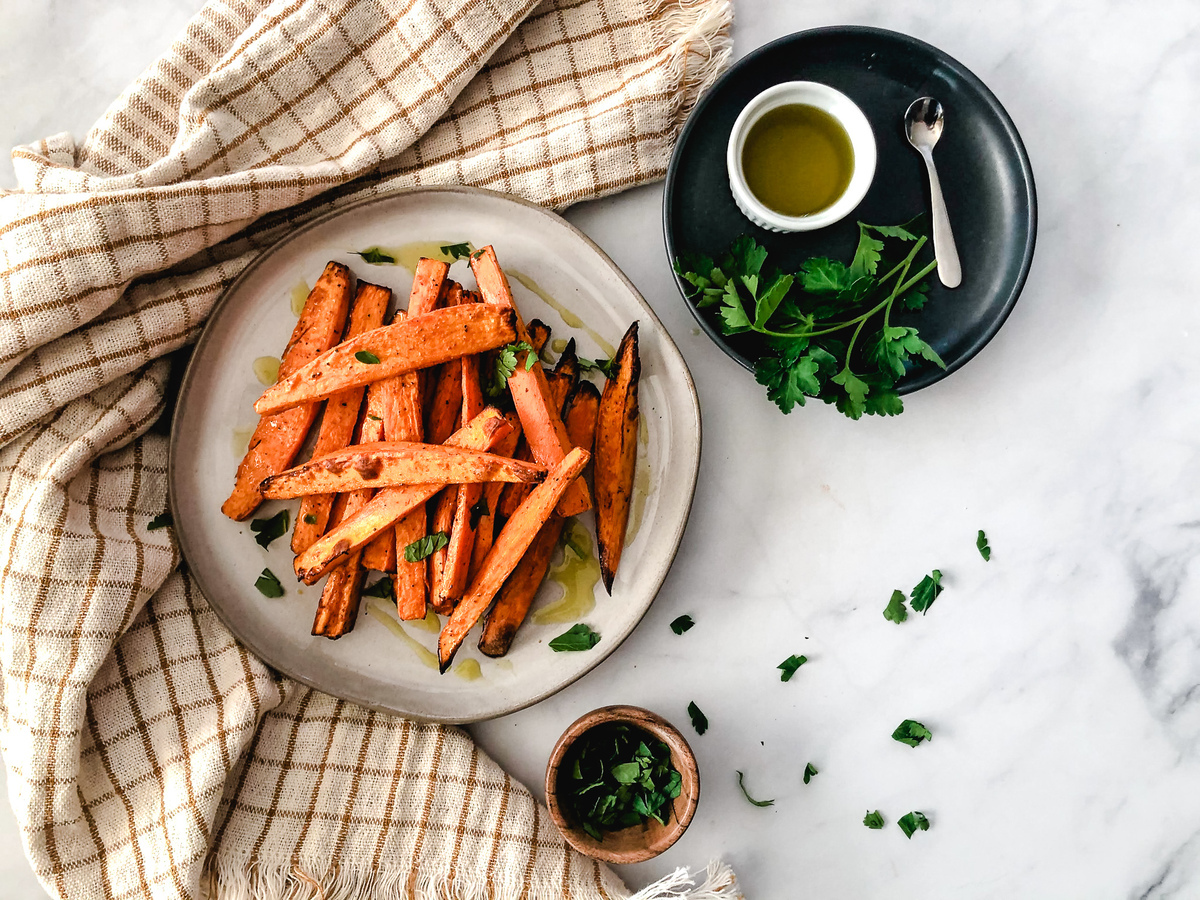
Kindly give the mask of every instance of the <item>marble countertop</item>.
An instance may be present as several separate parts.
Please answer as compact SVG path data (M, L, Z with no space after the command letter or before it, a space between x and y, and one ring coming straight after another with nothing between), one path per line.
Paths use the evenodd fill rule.
M870 24L915 34L961 60L993 89L1022 132L1037 178L1041 221L1033 270L1023 296L999 336L962 371L909 399L902 417L850 422L823 405L780 416L753 381L699 332L673 286L660 236L660 184L575 208L568 216L610 254L641 290L679 344L696 380L704 416L704 458L692 517L673 571L640 629L592 675L535 708L471 728L486 750L537 791L551 743L586 709L617 702L648 706L685 727L700 762L704 795L686 837L659 859L621 871L632 885L719 856L734 864L749 898L1183 898L1200 891L1200 487L1200 353L1200 299L1188 270L1200 224L1200 126L1200 5L1188 0L1098 4L1072 0L953 3L942 0L737 0L736 54L794 30L833 23ZM188 19L198 0L62 0L8 5L0 12L0 139L6 146L69 128L78 136ZM879 615L893 588L908 588L937 566L947 589L928 616L898 628ZM6 803L0 806L0 874L7 896L39 896ZM913 751L889 738L893 727L910 716L933 729L934 741ZM908 841L893 822L913 808L926 812L933 827ZM793 652L810 659L790 683L780 683L775 665ZM712 722L704 737L691 736L685 709L694 699ZM771 808L751 807L736 786L739 768L755 796L775 798ZM977 529L986 528L994 553L986 564L973 546ZM881 832L862 827L863 813L878 807L889 821ZM677 638L667 624L687 612L697 627ZM800 778L809 761L821 771L808 786ZM13 183L5 160L0 185Z

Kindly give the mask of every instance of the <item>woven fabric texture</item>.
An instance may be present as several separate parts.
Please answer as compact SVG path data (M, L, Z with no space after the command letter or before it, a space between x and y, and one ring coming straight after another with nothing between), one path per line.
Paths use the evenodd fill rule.
M390 718L289 682L247 653L220 623L182 564L170 530L146 527L166 506L167 439L154 425L167 401L170 352L195 340L216 298L254 256L304 220L357 199L419 184L462 183L504 190L556 208L660 178L686 111L728 59L729 0L213 0L79 144L63 134L12 151L20 188L0 195L0 734L13 803L32 865L50 892L68 898L622 897L627 893L610 871L568 849L535 801L459 730Z

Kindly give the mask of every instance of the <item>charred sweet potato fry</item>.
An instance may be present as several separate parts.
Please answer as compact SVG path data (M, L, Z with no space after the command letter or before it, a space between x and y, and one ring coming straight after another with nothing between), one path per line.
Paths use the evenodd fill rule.
M636 320L624 335L613 363L614 372L606 382L600 402L596 426L594 480L597 504L596 516L600 566L604 584L610 594L626 536L635 472L639 421L638 386L640 375L640 361L638 353L637 324Z
M353 629L358 611L364 574L359 551L355 551L343 566L331 574L324 587L314 619L312 635L336 639ZM336 497L331 515L331 521L335 526L361 509L368 500L367 492L355 492L350 494L340 494Z
M304 442L317 414L317 397L293 406L284 413L283 408L263 414L250 440L247 452L238 467L233 491L222 507L222 513L235 520L245 520L263 500L257 489L262 479L287 468ZM350 298L351 276L346 266L330 261L310 292L280 362L279 379L288 379L338 343L345 325Z
M429 517L429 533L443 532L449 535L453 526L458 494L462 486L455 484L448 484L437 497ZM430 602L434 611L440 615L449 614L453 608L453 602L447 604L442 591L446 559L446 548L442 547L434 551L427 559Z
M264 415L325 398L342 390L378 381L404 372L423 368L505 345L515 339L518 319L514 310L498 308L489 304L470 304L440 309L362 334L320 354L298 370L267 389L255 404L255 410Z
M591 381L580 381L572 390L564 403L564 421L573 446L580 447L592 452L594 443L601 393Z
M330 396L325 405L313 454L318 457L344 448L351 444L360 415L365 388L358 387ZM308 495L302 499L297 516L291 543L293 553L300 554L324 533L328 525L334 494ZM351 339L359 334L381 326L391 295L390 289L359 281L345 338Z
M525 619L538 591L548 572L565 525L565 518L553 513L541 528L513 571L507 578L484 622L478 646L483 655L500 658L508 652L518 629Z
M528 323L527 328L529 342L536 352L540 354L545 346L549 341L551 332L551 328L539 319L533 319Z
M558 408L553 403L545 375L535 353L531 366L527 351L517 354L517 366L508 379L508 386L534 459L549 469L557 465L570 447ZM471 256L470 265L487 306L509 310L516 314L510 288L492 247L488 245ZM564 494L560 513L565 516L574 515L591 508L591 499L586 483L580 480ZM530 342L530 335L518 314L515 323L516 341Z
M489 481L540 482L546 470L537 464L523 462L480 451L463 449L454 446L399 442L380 442L357 445L308 462L267 479L262 488L264 496L271 499L288 499L313 493L337 492L430 483L464 484Z
M476 532L468 578L468 583L473 580L492 545L494 538L498 503L505 484L500 482L490 482L483 485L482 512ZM495 446L494 451L497 455L512 457L516 449L520 433L519 419L513 411L506 415L513 426L513 431Z
M445 672L469 631L486 609L536 537L541 528L554 513L564 493L575 483L591 456L585 450L573 448L522 504L505 525L474 579L440 633L438 651L440 672Z
M507 653L518 629L523 622L541 585L549 571L553 556L565 526L565 520L557 514L550 517L503 586L484 623L478 649L487 656L498 657ZM564 418L570 440L574 446L590 452L593 444L600 393L591 382L580 381L564 403Z
M312 584L354 550L358 549L410 511L423 504L444 487L443 482L380 490L356 515L350 516L329 531L295 560L295 572L306 584ZM487 451L512 432L512 426L498 410L490 407L449 438L445 446L474 450Z

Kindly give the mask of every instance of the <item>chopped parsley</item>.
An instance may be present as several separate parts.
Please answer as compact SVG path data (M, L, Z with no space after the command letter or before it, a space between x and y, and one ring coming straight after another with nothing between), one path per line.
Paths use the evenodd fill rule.
M901 817L897 823L908 839L918 830L927 831L931 825L923 813L919 811L912 811Z
M864 817L863 823L868 829L879 830L884 827L885 821L881 813L877 810L873 811L868 811Z
M681 795L682 777L672 764L669 746L641 730L622 723L613 723L594 728L584 733L565 757L558 774L560 795L586 832L596 840L603 841L605 832L642 824L651 818L664 825L671 815L672 801Z
M907 718L896 728L892 734L893 739L914 748L924 741L932 739L932 733L923 724Z
M271 542L285 534L289 526L289 513L287 509L283 509L274 516L267 518L259 518L251 521L250 528L256 535L255 540L263 549L268 548Z
M494 370L487 386L488 395L494 397L502 393L507 384L507 380L516 370L518 364L517 353L526 352L526 370L531 370L538 360L533 347L527 341L519 341L505 346L498 351L495 359Z
M906 621L908 615L908 611L905 605L905 594L899 590L894 590L888 603L883 612L884 618L898 624Z
M454 260L466 259L470 257L473 251L470 242L463 242L449 245L444 245L440 247L441 254Z
M699 735L703 735L708 729L709 723L706 717L694 701L688 704L687 710L694 728Z
M752 797L747 790L744 784L744 775L742 771L737 770L738 780L738 785L747 801L757 807L768 807L774 805L774 799L766 800L757 800Z
M170 512L166 511L151 519L147 525L147 531L153 531L172 526L173 524L173 518Z
M414 563L425 559L438 550L447 546L450 538L446 532L439 531L420 538L407 545L404 550L404 557L407 562Z
M318 523L318 519L315 514L309 513L303 517L305 523L315 525Z
M360 595L364 597L370 597L382 599L392 599L394 596L394 590L392 580L389 576L385 575L368 587L364 588Z
M355 353L355 359L363 364L376 365L380 364L380 359L374 354L369 351L363 350Z
M671 630L677 635L681 635L692 628L695 624L691 616L686 614L678 617L670 623Z
M980 554L985 561L990 561L991 553L991 549L984 531L979 529L977 536L976 546Z
M255 587L259 590L260 593L269 598L277 598L283 596L284 592L283 586L279 580L269 568L264 568L255 583Z
M396 258L384 252L378 247L371 247L364 251L352 251L361 257L363 261L371 265L396 264Z
M788 682L799 668L802 665L807 662L807 657L802 655L791 655L776 667L781 671L780 681L784 682Z
M601 636L584 623L578 623L565 632L550 641L549 646L554 652L583 651L589 650L601 640Z
M939 569L934 569L931 574L925 576L913 589L910 596L913 611L920 612L924 615L943 590L941 583L942 574Z
M808 784L813 776L819 774L818 770L811 762L806 765L803 774L803 783Z

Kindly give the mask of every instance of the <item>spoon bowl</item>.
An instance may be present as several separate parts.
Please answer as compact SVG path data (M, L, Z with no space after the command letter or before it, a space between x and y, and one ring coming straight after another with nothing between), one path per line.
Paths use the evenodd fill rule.
M905 115L905 131L910 144L919 150L924 146L931 151L941 136L944 124L944 111L941 103L931 97L922 97L914 101L908 108Z

